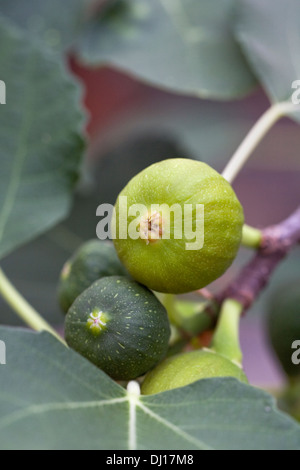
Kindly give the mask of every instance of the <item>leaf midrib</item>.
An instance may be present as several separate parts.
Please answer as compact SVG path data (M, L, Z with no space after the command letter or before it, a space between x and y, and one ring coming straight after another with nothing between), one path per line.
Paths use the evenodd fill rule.
M17 422L32 416L40 414L47 413L54 411L69 411L73 410L93 408L112 405L119 403L126 402L128 397L119 398L108 400L97 401L81 402L50 403L39 405L33 405L23 409L14 412L6 416L0 420L0 429L5 429L3 428L8 427Z
M56 411L73 411L82 409L99 408L127 402L130 409L128 431L128 446L130 450L138 450L137 442L136 421L136 410L138 408L146 414L177 435L185 441L188 442L200 450L211 450L213 449L203 442L187 433L174 424L158 415L145 405L137 398L129 394L128 393L125 397L99 401L80 402L48 403L40 405L33 405L23 409L14 412L6 416L0 420L0 429L2 430L22 420L33 416Z

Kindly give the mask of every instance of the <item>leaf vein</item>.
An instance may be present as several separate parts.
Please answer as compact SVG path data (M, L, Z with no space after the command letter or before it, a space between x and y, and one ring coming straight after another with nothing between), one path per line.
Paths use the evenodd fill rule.
M190 435L174 424L158 415L152 411L147 407L140 401L136 403L138 407L153 419L157 421L163 425L168 428L183 439L191 443L197 447L198 449L205 450L214 450L209 446L207 445L202 441Z
M123 403L127 401L127 397L122 397L124 398L119 398L108 400L99 401L81 402L52 403L39 405L34 405L29 407L12 413L6 416L0 420L0 430L10 426L15 423L31 416L38 415L55 411L72 411L82 409L95 408L99 408L112 405L119 403Z

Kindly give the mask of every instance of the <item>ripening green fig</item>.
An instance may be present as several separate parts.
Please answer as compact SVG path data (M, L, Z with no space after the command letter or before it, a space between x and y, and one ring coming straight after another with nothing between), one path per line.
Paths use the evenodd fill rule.
M193 351L176 355L165 360L154 369L147 374L142 385L142 393L146 395L154 394L176 388L182 387L201 379L217 377L233 377L245 383L248 383L247 377L239 366L223 356L208 349Z
M244 219L242 207L229 183L220 174L204 163L188 159L169 159L148 167L132 179L120 194L116 202L112 225L115 245L119 257L133 278L154 291L177 294L189 292L202 288L220 277L229 267L235 258L240 245Z
M289 377L300 377L300 300L299 281L294 284L290 284L281 286L277 293L272 299L269 306L268 325L269 336L274 350L284 370Z
M64 266L59 281L58 292L59 302L62 310L66 313L78 296L100 278L115 275L126 275L126 271L124 267L117 256L115 248L111 242L96 240L92 240L85 243L77 250L73 256Z
M66 317L65 328L65 337L68 345L116 380L132 380L146 373L166 356L170 334L170 326L166 310L152 292L145 287L125 277L112 276L100 279L78 297L71 307Z

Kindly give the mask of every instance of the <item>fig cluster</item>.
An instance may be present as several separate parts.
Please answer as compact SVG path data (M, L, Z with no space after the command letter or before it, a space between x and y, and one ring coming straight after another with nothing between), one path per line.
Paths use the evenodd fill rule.
M204 163L186 159L170 159L148 167L132 179L120 194L116 202L112 224L114 235L114 243L95 240L85 243L64 266L60 279L58 291L60 306L66 314L65 335L68 345L116 380L127 381L146 375L142 390L144 394L155 393L182 386L205 377L233 376L242 381L246 381L246 377L238 366L224 357L209 350L196 351L166 358L169 348L171 329L167 311L154 292L177 294L187 293L204 287L218 278L229 268L236 256L240 245L244 219L243 210L231 186L221 175ZM124 218L120 208L125 198L128 207L141 207L140 212L135 214L130 209ZM135 237L124 237L124 228L135 226Z

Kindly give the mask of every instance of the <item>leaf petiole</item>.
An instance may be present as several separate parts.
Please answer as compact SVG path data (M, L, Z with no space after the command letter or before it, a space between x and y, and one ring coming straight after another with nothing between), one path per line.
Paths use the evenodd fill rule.
M268 132L279 119L289 114L300 111L300 107L290 102L279 102L281 103L274 104L265 112L250 131L233 156L222 173L223 177L229 182L232 183L239 173L253 152Z

